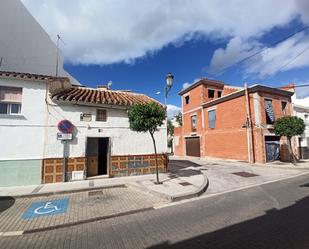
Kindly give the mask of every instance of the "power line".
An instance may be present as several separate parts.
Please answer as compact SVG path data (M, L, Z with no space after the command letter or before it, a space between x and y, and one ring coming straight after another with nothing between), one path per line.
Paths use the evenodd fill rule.
M270 47L265 47L250 55L226 67L215 73L210 75L210 77L214 77L221 74L227 70L236 65L242 64L244 62L261 53L267 50L271 47L273 47L294 36L297 34L302 32L308 29L309 27L309 25L308 25L283 38L271 44L270 43Z

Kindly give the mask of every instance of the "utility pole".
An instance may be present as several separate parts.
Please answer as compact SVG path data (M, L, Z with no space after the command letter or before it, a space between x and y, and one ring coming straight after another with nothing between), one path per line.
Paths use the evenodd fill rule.
M246 117L247 115L246 122L247 135L248 145L248 153L249 163L254 163L254 159L253 144L252 127L251 115L250 108L249 96L247 83L245 81L244 86L245 90L246 106Z

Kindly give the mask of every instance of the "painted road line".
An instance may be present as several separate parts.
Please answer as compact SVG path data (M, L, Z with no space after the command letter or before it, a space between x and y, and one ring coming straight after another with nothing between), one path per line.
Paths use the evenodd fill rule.
M4 232L0 233L0 236L4 237L15 236L19 236L23 235L24 231L10 231L8 232Z
M253 184L237 188L221 192L198 197L190 198L192 199L181 200L181 201L164 204L157 206L152 207L155 209L159 209L173 206L191 202L203 199L205 199L213 197L222 195L233 192L239 191L256 187L268 184L286 180L309 174L307 171L306 173L302 173L297 175L291 176L284 178L273 180L268 181L261 183Z

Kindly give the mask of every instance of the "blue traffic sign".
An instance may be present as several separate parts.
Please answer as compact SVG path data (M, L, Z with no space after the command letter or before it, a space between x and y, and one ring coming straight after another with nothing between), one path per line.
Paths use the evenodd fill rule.
M55 215L66 213L68 207L69 201L68 197L63 199L53 200L49 201L39 202L34 202L26 211L21 218L26 219L30 219L40 217L40 216Z

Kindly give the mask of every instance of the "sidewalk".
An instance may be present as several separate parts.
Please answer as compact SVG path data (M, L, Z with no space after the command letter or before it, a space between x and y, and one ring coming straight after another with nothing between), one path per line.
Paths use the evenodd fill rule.
M204 173L197 169L190 167L181 167L169 173L160 174L160 181L164 184L156 185L155 183L156 175L146 175L117 178L97 179L74 182L29 186L0 188L0 206L5 207L0 210L0 236L13 236L60 228L115 217L147 211L176 200L197 196L201 194L206 190L208 181Z
M209 182L209 186L207 190L203 195L208 196L232 191L247 188L251 186L260 185L267 183L286 179L306 174L309 174L309 171L305 167L299 168L296 166L285 163L283 163L279 166L274 163L270 164L260 165L255 164L251 165L245 162L218 160L208 160L191 159L192 162L196 163L196 169L203 170L207 175ZM178 157L174 157L173 160L185 160L185 158ZM306 163L301 164L306 166Z

